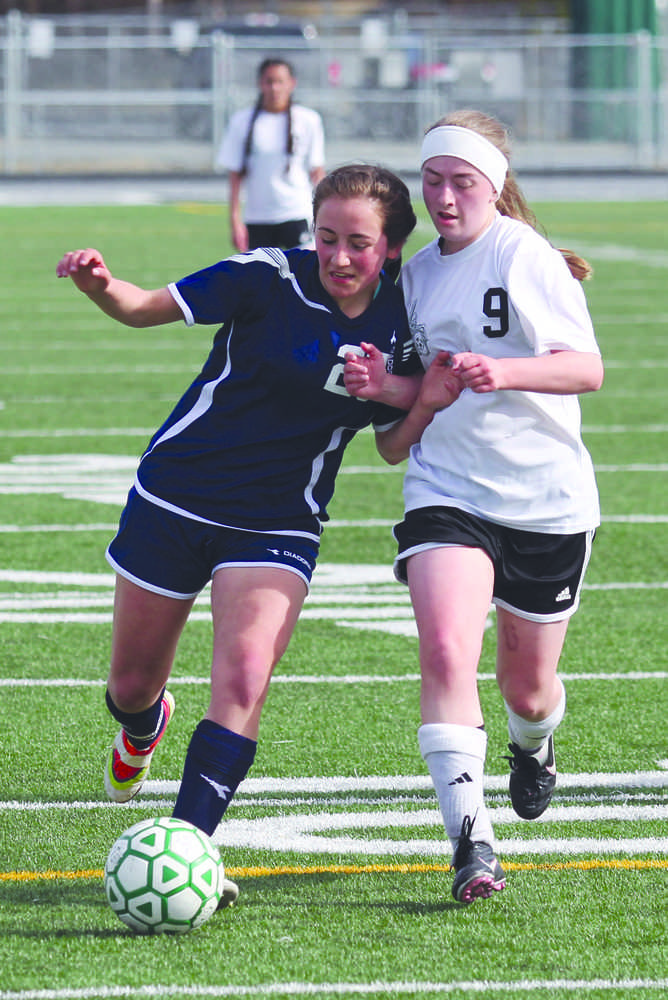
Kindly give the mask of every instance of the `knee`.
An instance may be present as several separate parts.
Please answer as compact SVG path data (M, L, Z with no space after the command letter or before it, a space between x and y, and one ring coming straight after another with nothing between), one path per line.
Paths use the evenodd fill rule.
M125 713L135 713L143 711L153 705L159 697L162 691L163 685L159 684L156 688L156 682L140 674L126 673L118 677L110 676L107 685L107 695L118 709Z
M244 673L228 686L225 700L246 711L250 712L262 707L266 698L269 680L266 675Z
M481 644L477 637L449 632L436 634L421 640L420 645L420 660L423 677L431 677L439 679L452 675L476 670L481 650Z
M267 662L263 655L246 650L243 656L235 658L233 662L214 663L212 674L212 700L237 707L245 713L252 712L261 707L266 699L272 671L272 664Z
M521 683L499 683L500 690L507 707L518 716L528 722L538 722L543 720L550 712L554 706L552 692L530 683L526 679Z
M503 696L508 707L517 715L528 722L535 722L540 721L545 717L546 713L544 703L537 696L526 693L523 695L510 698Z

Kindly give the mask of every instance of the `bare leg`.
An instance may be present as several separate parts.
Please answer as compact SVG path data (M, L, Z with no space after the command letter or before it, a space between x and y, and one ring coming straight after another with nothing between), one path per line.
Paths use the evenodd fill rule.
M220 725L251 739L257 739L260 716L273 670L287 648L307 593L304 581L294 573L281 569L251 568L222 568L215 573L212 585L212 609L214 629L211 700L206 717Z
M502 696L510 708L518 715L531 722L545 718L555 709L562 696L562 686L557 676L558 665L568 626L568 619L546 623L534 622L523 619L500 607L497 611L498 644L497 649L497 679Z
M511 771L509 789L513 808L520 817L530 820L539 817L549 805L556 782L556 767L552 734L561 721L565 710L565 692L557 672L569 619L546 623L528 621L499 608L498 621L497 677L507 708L511 755L508 759Z
M174 815L192 822L208 833L213 833L254 759L261 713L274 667L286 649L306 594L306 586L299 576L283 569L248 567L220 569L215 573L212 588L212 605L214 628L211 701L206 717L200 722L190 741Z
M493 565L482 549L459 547L439 547L422 552L410 558L408 566L409 584L420 638L421 690L422 723L450 723L477 727L483 723L476 680L485 622L490 608L493 584Z
M118 575L116 580L110 673L108 677L108 691L115 704L124 712L140 712L155 703L168 679L179 639L194 601L176 599L153 593Z
M458 900L466 902L477 896L485 896L504 885L503 872L493 855L494 834L484 800L483 780L487 741L477 687L477 672L485 623L490 607L493 585L493 566L486 552L478 548L446 546L419 552L408 561L408 576L420 639L422 725L417 733L420 749L429 769L437 796L446 832L454 849L453 863L458 872L452 890Z

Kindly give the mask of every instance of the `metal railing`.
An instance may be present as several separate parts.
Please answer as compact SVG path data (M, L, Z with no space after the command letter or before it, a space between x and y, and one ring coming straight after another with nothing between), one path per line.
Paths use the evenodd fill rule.
M415 166L416 149L425 127L454 107L476 107L495 114L512 127L516 149L515 162L529 168L668 169L668 47L665 39L642 32L631 35L587 36L550 32L451 34L419 28L370 39L361 32L300 34L259 38L200 30L192 22L113 18L84 21L33 18L13 12L0 20L0 73L2 85L0 124L0 168L5 174L67 172L210 172L229 114L254 99L256 66L266 54L281 53L295 64L299 82L297 99L321 111L325 125L329 164L360 157L393 163L397 168Z

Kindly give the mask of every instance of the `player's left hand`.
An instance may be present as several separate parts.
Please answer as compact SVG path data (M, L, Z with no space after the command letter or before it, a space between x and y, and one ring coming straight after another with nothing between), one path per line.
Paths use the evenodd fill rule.
M485 393L495 391L503 388L502 372L503 367L500 359L495 359L485 355L468 352L463 352L453 356L452 363L452 372L457 375L463 388L468 388L477 393Z

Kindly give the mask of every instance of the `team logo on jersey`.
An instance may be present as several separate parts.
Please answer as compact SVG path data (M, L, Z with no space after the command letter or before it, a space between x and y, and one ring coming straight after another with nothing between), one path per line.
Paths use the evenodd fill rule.
M412 301L409 306L408 313L408 319L414 345L416 350L419 355L428 355L429 349L425 326L418 321L416 301Z
M320 352L320 344L318 340L312 341L312 343L300 346L293 351L293 355L299 363L314 363L318 360Z

